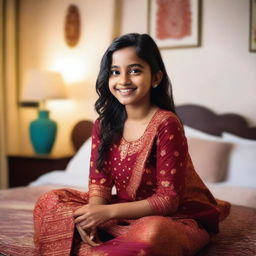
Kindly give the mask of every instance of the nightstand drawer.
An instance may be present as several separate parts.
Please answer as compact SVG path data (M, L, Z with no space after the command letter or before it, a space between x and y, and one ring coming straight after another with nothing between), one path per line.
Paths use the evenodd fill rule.
M8 156L9 174L9 187L25 186L36 179L41 175L54 170L65 170L66 166L72 157L73 156L54 156L48 155L44 156L28 156L20 155L22 156L16 155Z

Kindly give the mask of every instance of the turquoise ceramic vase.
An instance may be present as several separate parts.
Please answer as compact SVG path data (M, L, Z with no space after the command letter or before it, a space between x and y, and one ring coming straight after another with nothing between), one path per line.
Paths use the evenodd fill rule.
M57 125L55 121L49 119L49 111L45 110L40 110L38 113L38 118L30 123L30 136L32 144L36 153L39 154L48 154L50 153L55 140L57 128Z

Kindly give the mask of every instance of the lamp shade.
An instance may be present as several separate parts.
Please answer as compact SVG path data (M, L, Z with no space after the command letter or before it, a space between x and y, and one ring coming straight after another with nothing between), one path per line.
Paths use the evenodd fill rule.
M57 129L57 123L49 118L49 111L43 108L45 100L55 99L66 98L66 93L64 84L60 73L56 72L45 71L37 70L30 70L27 74L26 80L21 97L22 101L39 101L42 105L42 109L39 110L37 119L31 122L29 130L30 130L30 137L34 151L38 154L48 154L50 153L56 137Z
M22 101L42 101L52 99L57 99L66 98L66 92L62 77L60 73L56 72L36 70L29 70L27 74L26 80L21 97Z

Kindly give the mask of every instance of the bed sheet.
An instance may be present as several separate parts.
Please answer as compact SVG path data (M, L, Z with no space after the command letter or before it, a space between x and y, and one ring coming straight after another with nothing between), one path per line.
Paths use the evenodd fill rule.
M6 255L19 256L30 255L28 256L38 255L34 247L33 238L33 211L34 205L39 196L53 189L61 188L61 186L49 186L27 187L21 187L3 190L0 190L0 255Z
M33 240L33 224L32 211L37 198L41 195L53 189L60 188L60 186L39 186L37 187L23 187L4 190L0 190L0 255L7 255L20 256L29 255L31 256L38 255L34 247ZM213 236L210 244L198 253L198 256L204 256L202 255L213 256L225 255L234 256L252 256L256 255L256 209L247 207L233 205L231 208L231 213L229 217L220 224L220 234Z

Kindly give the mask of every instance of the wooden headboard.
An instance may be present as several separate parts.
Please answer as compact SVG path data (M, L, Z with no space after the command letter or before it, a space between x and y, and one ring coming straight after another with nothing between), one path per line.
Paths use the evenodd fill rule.
M245 118L240 115L232 113L222 114L217 114L205 107L197 105L183 105L176 107L177 113L181 120L182 120L183 124L202 131L211 134L219 136L225 131L236 135L244 138L256 140L256 127L249 127L247 122Z
M189 104L187 105L181 105L176 107L177 113L184 125L186 125L196 129L213 135L220 136L225 131L236 135L244 138L256 140L256 127L249 127L247 122L245 118L240 115L231 113L225 114L217 114L205 107L197 105ZM75 150L78 150L83 143L90 137L92 128L92 122L87 120L82 120L75 125L72 132L72 140Z

